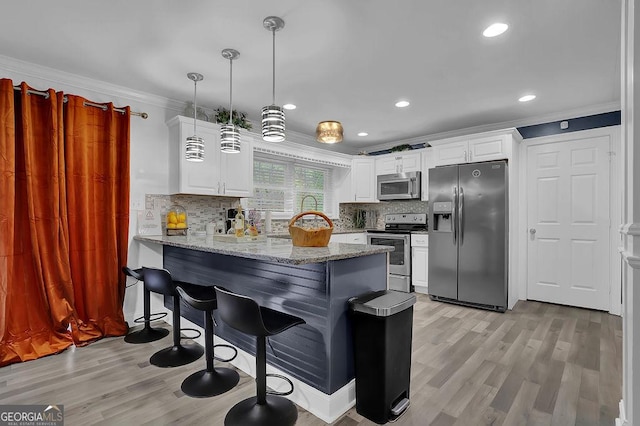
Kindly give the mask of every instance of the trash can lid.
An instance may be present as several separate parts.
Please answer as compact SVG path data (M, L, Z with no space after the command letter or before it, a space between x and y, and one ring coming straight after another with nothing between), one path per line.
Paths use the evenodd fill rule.
M350 299L349 302L353 311L369 314L381 317L391 316L408 308L415 304L416 300L416 296L412 293L408 293L391 290L382 290L355 297Z

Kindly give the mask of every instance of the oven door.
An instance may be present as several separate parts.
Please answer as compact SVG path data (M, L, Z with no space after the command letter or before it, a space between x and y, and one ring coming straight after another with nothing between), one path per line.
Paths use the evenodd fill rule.
M367 240L369 245L377 245L392 246L395 250L389 253L389 274L392 274L406 276L410 276L411 272L410 234L373 233L367 234Z

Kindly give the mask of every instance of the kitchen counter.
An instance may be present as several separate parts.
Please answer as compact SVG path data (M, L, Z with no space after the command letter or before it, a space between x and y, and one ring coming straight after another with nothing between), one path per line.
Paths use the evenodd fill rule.
M312 248L294 247L290 239L272 238L256 242L219 242L210 237L196 237L136 236L133 240L142 245L162 245L162 266L170 271L174 279L204 286L220 285L230 290L253 298L258 304L302 318L306 322L270 338L278 357L268 351L267 363L288 375L297 384L291 398L319 417L336 420L336 406L345 411L355 402L352 330L348 300L353 297L388 288L388 257L393 247L358 244L330 243L328 247ZM248 354L255 354L255 339L228 327L214 310L217 324L215 334ZM182 316L202 326L202 312L183 305ZM171 296L165 296L164 304L168 309L172 308ZM238 361L237 368L245 368L252 362Z
M265 240L252 242L230 242L218 241L212 236L148 236L136 235L135 240L161 244L165 246L178 247L219 254L293 265L298 265L361 257L393 251L393 247L335 243L331 243L326 247L294 247L290 239L284 238L269 238Z

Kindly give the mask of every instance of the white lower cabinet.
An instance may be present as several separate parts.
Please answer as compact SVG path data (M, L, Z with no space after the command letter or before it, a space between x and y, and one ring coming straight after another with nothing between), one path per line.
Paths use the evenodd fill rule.
M428 234L412 234L411 237L412 263L412 283L416 292L421 293L428 294Z
M341 243L362 244L366 244L367 240L366 233L354 233L336 234L332 234L330 241L332 243Z

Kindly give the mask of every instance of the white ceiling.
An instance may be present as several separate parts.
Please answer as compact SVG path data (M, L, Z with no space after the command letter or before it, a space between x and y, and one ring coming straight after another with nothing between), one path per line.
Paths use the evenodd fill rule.
M335 149L348 152L370 150L372 146L466 128L500 123L526 121L531 118L620 102L620 0L278 0L264 1L76 0L13 0L4 3L0 23L0 54L180 101L191 101L194 85L185 75L192 70L206 76L198 86L198 103L210 108L228 107L229 63L219 55L223 48L235 48L242 54L234 64L234 107L246 112L251 120L259 121L261 107L271 103L272 36L261 24L266 16L275 15L285 19L286 28L276 33L276 104L295 103L299 108L287 112L287 129L313 136L318 121L333 119L344 123L345 142ZM505 35L490 39L480 35L486 26L499 20L510 25ZM537 100L520 104L517 99L525 93L536 93ZM397 109L393 103L402 98L411 101L409 108ZM360 130L370 133L366 138L355 136Z

